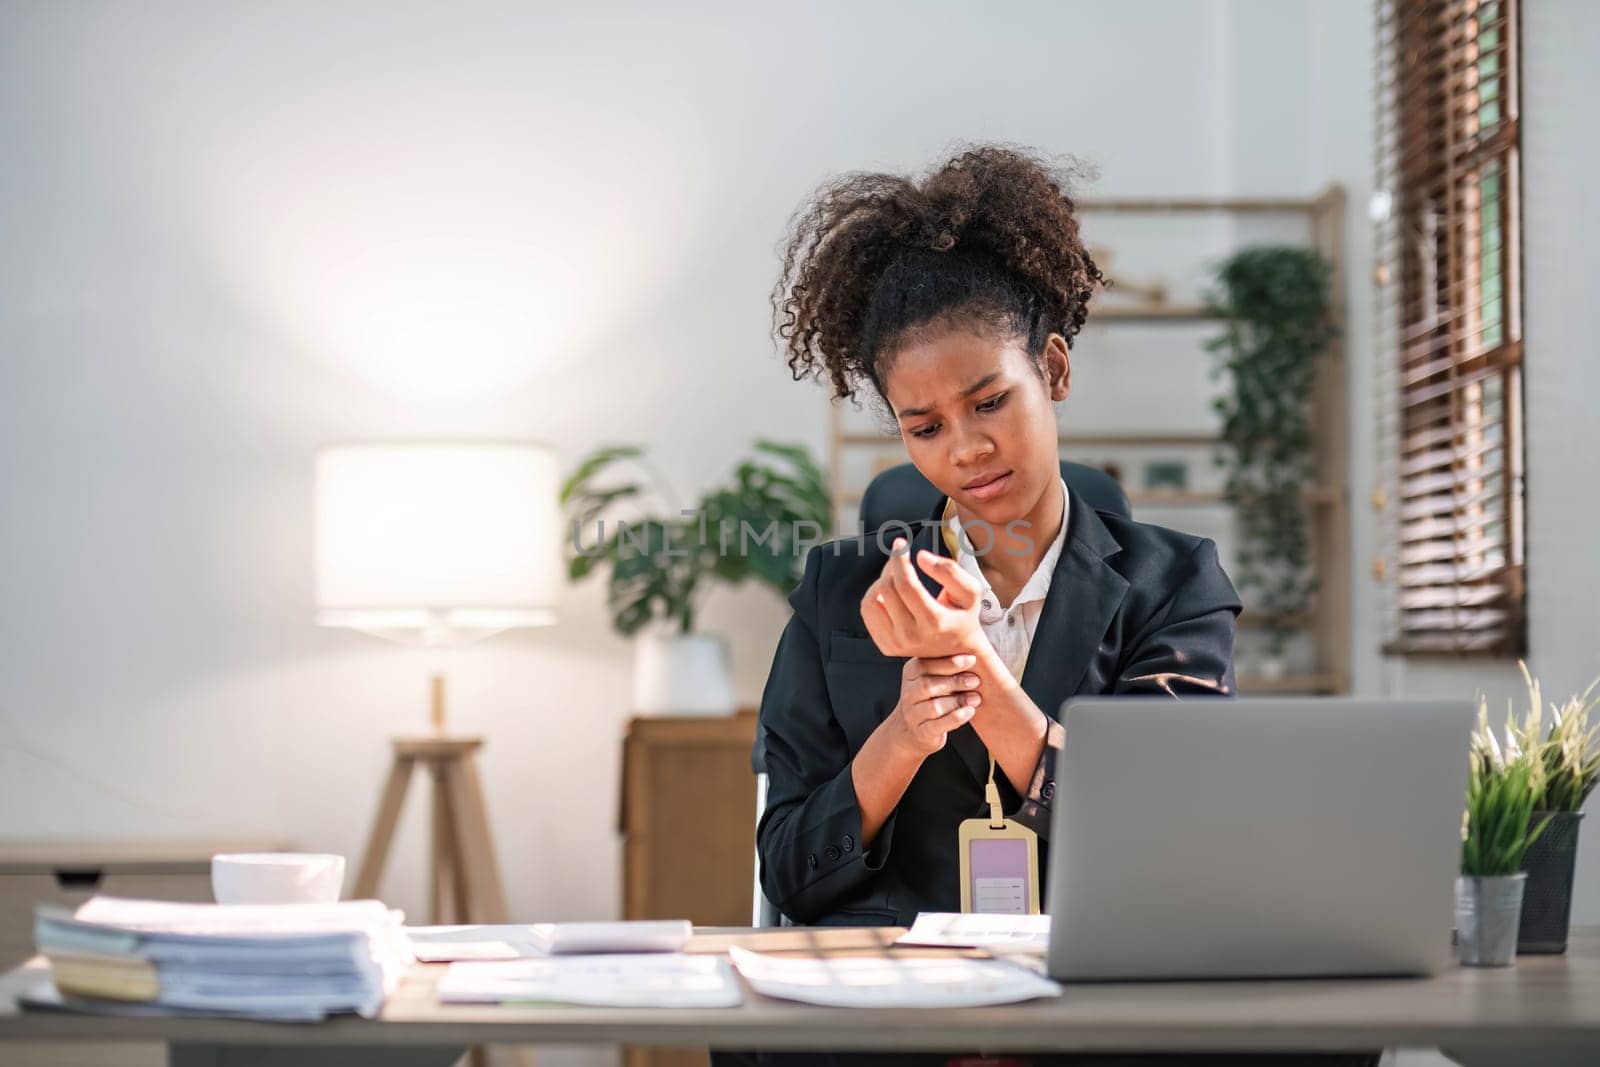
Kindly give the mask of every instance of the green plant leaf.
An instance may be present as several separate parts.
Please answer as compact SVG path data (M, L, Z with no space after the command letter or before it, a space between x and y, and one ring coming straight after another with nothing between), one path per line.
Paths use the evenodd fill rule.
M558 502L565 506L584 483L612 463L620 459L637 457L643 454L643 449L638 446L620 445L599 449L582 460L561 486Z
M670 623L686 634L694 628L696 595L709 578L736 585L750 577L786 595L799 583L803 543L832 531L832 501L822 469L802 446L763 439L755 443L756 456L735 465L732 481L705 494L696 515L666 519L648 516L606 532L602 515L619 500L641 496L644 487L634 482L598 487L595 480L614 462L642 457L644 449L630 445L602 447L583 459L564 482L558 499L581 533L589 533L588 523L602 523L592 535L599 544L568 545L568 577L575 582L608 567L607 602L617 631L630 636L653 621Z
M1318 360L1335 333L1329 309L1329 265L1310 249L1284 246L1255 246L1241 250L1218 267L1217 286L1206 294L1207 306L1226 320L1223 332L1205 344L1216 356L1212 370L1227 382L1227 389L1212 404L1220 419L1222 446L1216 459L1226 467L1225 496L1236 509L1240 540L1234 584L1248 596L1248 608L1264 619L1270 647L1280 650L1292 632L1287 620L1307 611L1316 586L1309 574L1308 516L1302 488L1314 482L1316 473L1311 454L1310 407Z

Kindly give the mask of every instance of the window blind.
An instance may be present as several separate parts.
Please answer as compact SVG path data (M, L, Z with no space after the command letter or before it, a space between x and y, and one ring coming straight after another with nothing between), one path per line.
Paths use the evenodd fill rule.
M1377 393L1380 469L1375 504L1380 513L1380 554L1374 569L1384 588L1384 643L1386 652L1522 655L1526 644L1518 150L1519 130L1517 7L1516 0L1377 0L1375 243Z

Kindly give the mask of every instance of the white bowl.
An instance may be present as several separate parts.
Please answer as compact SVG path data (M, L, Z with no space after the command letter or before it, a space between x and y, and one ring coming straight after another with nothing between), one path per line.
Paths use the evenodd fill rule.
M339 899L344 877L344 856L329 854L288 853L239 853L213 855L211 867L213 894L219 904L333 903Z

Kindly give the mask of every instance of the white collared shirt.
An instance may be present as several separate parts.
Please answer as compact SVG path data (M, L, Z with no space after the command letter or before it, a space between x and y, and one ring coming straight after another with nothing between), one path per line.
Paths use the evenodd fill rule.
M1070 494L1063 478L1062 482L1063 504L1060 528L1035 570L1009 606L1002 607L999 598L983 573L970 540L962 535L961 525L952 500L947 505L943 517L958 546L957 563L976 579L981 586L979 617L981 626L998 654L1011 670L1014 678L1020 678L1064 542L1068 525ZM988 545L992 539L981 530L978 537ZM987 551L999 552L1003 550L995 546Z

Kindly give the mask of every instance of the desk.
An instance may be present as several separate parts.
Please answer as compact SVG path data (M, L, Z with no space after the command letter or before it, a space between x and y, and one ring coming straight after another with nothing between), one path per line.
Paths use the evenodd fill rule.
M0 1062L7 1041L143 1040L168 1042L175 1067L226 1067L233 1063L378 1063L417 1067L446 1064L468 1044L613 1044L760 1049L991 1049L1002 1051L1358 1050L1387 1046L1442 1047L1465 1065L1600 1063L1600 928L1575 930L1568 956L1522 957L1516 968L1496 970L1453 969L1432 979L1250 981L1071 985L1059 999L1012 1006L936 1011L831 1009L769 1000L750 993L739 1008L716 1010L605 1009L557 1006L493 1007L437 1004L433 991L444 967L418 964L375 1021L343 1016L313 1026L205 1019L131 1019L17 1011L17 993L47 975L41 959L0 976ZM836 952L874 952L900 931L888 929L703 931L690 946L693 951L722 952L730 941L765 950L801 950L808 941Z

